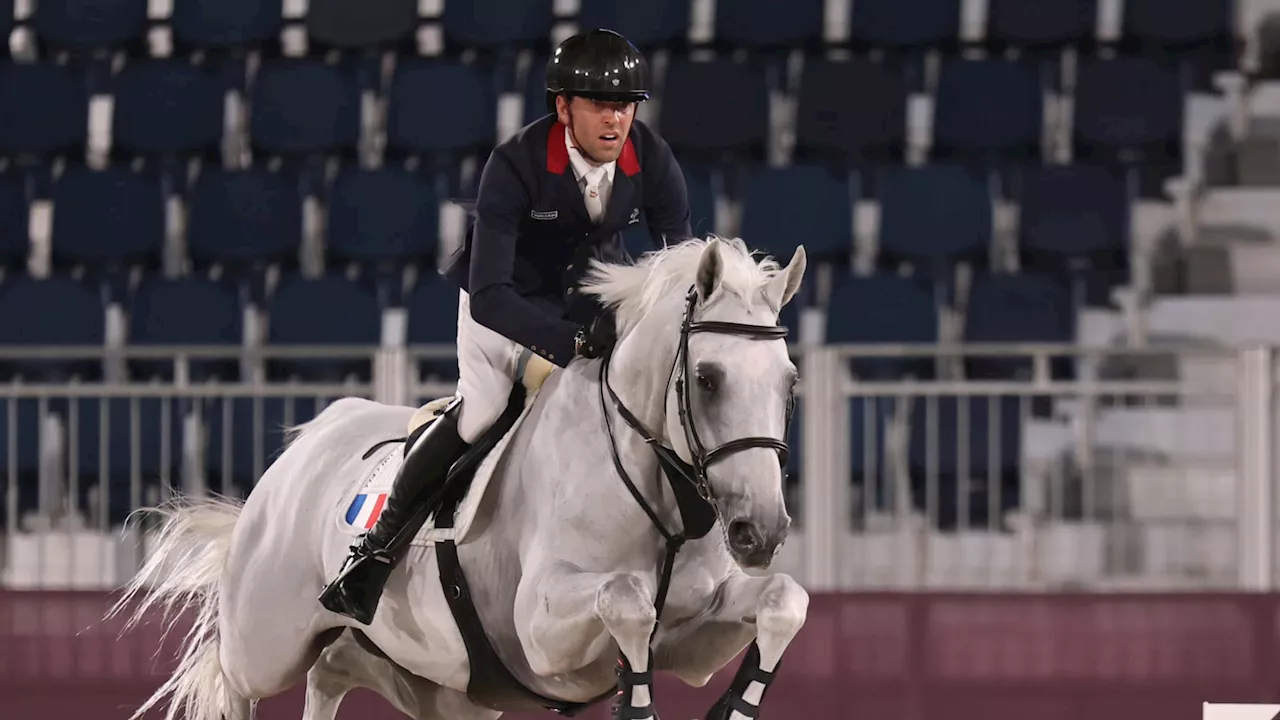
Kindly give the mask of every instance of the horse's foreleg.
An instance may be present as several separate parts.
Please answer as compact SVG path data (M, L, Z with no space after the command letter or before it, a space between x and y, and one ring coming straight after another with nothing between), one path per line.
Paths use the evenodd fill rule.
M708 713L707 720L747 720L758 717L764 694L772 682L783 653L805 621L809 602L807 592L788 575L779 574L764 579L754 596L756 600L756 639L743 659L731 686ZM739 592L748 592L746 583L739 583Z
M758 717L760 705L778 667L783 653L805 621L809 599L804 589L788 575L782 574L754 578L738 571L723 583L717 594L718 600L710 611L698 619L697 627L674 643L662 660L688 682L701 685L717 670L730 661L755 636L730 687L708 713L706 720L745 720Z
M623 708L622 718L654 718L652 707L649 641L656 622L656 613L651 597L652 593L638 577L627 573L589 573L565 571L547 575L539 583L527 632L522 638L531 667L535 673L546 676L573 671L589 664L604 652L611 636L623 655L619 689L629 691L629 707Z

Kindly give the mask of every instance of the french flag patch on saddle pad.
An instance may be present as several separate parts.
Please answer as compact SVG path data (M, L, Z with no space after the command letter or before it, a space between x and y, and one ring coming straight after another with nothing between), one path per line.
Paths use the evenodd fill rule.
M374 526L385 505L389 493L377 493L365 494L361 493L355 496L348 508L345 517L346 523L353 528L368 530Z
M373 466L362 479L358 487L349 490L348 501L335 507L338 525L344 532L355 535L362 534L375 525L385 506L399 468L403 461L401 443L389 444L378 452L383 456L375 460L370 460Z

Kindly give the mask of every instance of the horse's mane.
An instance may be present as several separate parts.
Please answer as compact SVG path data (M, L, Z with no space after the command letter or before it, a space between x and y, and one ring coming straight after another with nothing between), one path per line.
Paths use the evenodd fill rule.
M624 334L648 312L663 302L678 299L682 302L689 287L693 285L703 249L714 240L719 240L722 266L721 289L744 298L750 298L783 268L770 256L757 257L740 238L725 238L709 235L703 238L695 238L646 253L633 264L614 264L593 260L581 287L581 291L598 297L602 303L616 312L619 333Z

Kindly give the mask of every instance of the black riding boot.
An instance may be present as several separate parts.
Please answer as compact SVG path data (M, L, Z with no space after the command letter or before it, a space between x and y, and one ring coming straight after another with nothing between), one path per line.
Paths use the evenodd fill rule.
M467 447L458 434L457 423L461 400L455 400L444 411L406 441L406 456L375 525L356 542L338 575L321 593L319 600L326 609L352 618L366 625L371 623L385 583L399 558L398 548L388 547L410 520L419 501L425 498L429 490L442 484L452 466L465 452Z

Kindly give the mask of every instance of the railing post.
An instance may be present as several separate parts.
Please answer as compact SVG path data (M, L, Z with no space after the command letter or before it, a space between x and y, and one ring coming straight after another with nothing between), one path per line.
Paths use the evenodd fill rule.
M1275 508L1273 483L1274 395L1274 350L1269 347L1254 347L1240 350L1238 380L1238 482L1237 486L1238 530L1238 578L1241 590L1265 592L1272 588Z
M847 505L840 499L846 494L841 492L846 479L839 474L835 453L837 438L832 437L835 413L844 408L840 384L838 352L819 345L810 345L805 349L804 362L805 390L803 400L802 452L803 464L801 495L802 516L805 540L804 566L805 570L804 584L809 590L820 591L838 589L839 579L837 560L842 523Z
M385 347L379 349L375 356L373 378L374 400L392 405L409 405L409 363L407 351L402 347Z

